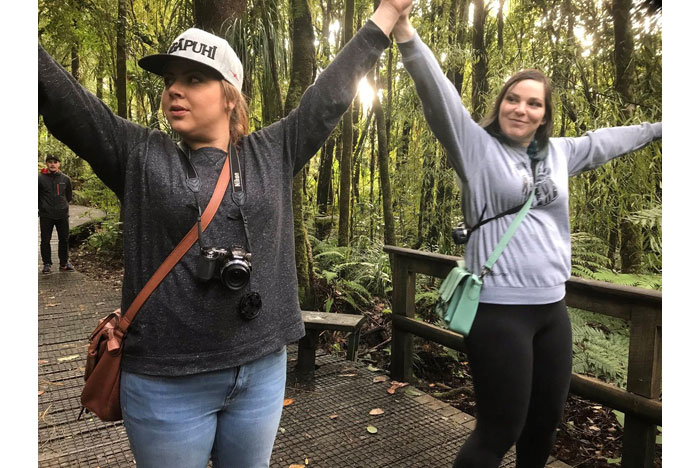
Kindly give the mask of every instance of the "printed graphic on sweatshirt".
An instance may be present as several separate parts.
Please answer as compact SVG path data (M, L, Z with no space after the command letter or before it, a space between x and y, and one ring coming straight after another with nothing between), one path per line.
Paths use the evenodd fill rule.
M535 197L536 199L533 206L545 206L556 200L558 196L558 191L556 186L551 177L551 168L541 163L537 165ZM523 196L527 197L532 189L532 178L530 166L524 163L519 163L517 169L523 180Z

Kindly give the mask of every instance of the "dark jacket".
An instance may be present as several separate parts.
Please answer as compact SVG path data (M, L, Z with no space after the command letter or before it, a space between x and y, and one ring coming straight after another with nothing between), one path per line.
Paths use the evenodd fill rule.
M55 219L63 219L68 217L69 213L69 203L72 199L72 190L71 179L67 176L59 171L52 173L44 168L38 176L38 198L39 216L44 218Z
M146 301L129 328L124 344L122 370L153 375L185 375L233 367L258 359L305 335L298 299L294 244L292 201L293 177L318 150L355 97L357 82L372 69L381 53L391 42L376 25L369 21L305 92L298 107L281 120L241 139L240 148L246 192L245 208L251 238L252 266L249 285L240 291L227 290L218 279L199 284L194 277L200 247L196 243ZM122 201L124 240L124 273L121 310L126 310L142 287L195 222L197 211L175 143L167 134L140 126L116 116L106 105L83 88L41 48L39 52L39 109L49 130L89 164ZM209 246L245 245L240 212L233 203L229 187L216 215L202 237ZM192 151L191 158L201 181L200 202L202 209L207 205L227 153L211 147ZM262 296L262 307L257 318L247 322L236 312L243 293L253 290Z

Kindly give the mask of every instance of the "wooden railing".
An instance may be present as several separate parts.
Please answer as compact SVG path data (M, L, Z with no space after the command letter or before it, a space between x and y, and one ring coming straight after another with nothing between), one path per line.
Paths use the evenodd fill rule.
M630 323L630 336L627 387L626 391L617 387L583 375L573 374L569 392L625 413L622 459L622 468L653 468L656 426L661 424L662 405L660 400L661 388L661 314L662 294L657 291L621 286L595 281L571 278L566 284L566 302L568 306L624 319ZM458 334L415 319L415 273L444 278L460 258L386 245L384 249L391 257L393 283L391 373L393 380L409 381L412 377L413 335L419 336L459 351L465 351L463 337Z

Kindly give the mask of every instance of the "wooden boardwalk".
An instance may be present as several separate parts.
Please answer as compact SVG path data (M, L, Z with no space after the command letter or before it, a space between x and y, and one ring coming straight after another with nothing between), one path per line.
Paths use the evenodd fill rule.
M458 450L475 424L474 418L411 387L405 387L389 395L390 381L373 382L380 374L361 362L350 362L336 356L320 355L316 361L319 366L313 386L304 388L288 385L286 396L294 402L285 408L271 461L272 468L287 468L293 464L330 468L385 468L392 467L449 468ZM55 267L53 273L38 277L38 378L39 384L38 431L38 466L45 468L65 467L122 468L135 466L124 427L121 423L105 423L90 417L77 420L87 337L99 318L110 312L119 305L120 291L108 290L78 272L58 272ZM288 348L290 371L296 359L296 345ZM502 467L514 467L514 455L511 451L503 462ZM566 464L550 459L549 468L568 468ZM383 415L371 416L369 410L381 407ZM366 429L371 425L378 431L373 434Z

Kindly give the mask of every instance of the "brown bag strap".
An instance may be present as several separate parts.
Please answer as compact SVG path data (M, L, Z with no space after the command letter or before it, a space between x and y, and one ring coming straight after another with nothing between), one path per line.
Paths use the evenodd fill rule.
M190 248L198 238L198 233L197 224L195 224L160 266L146 284L133 301L126 312L121 318L119 322L118 329L123 336L137 312L155 289ZM224 195L230 179L229 162L229 158L226 158L212 196L201 218L202 231L204 231L214 216L219 207Z

